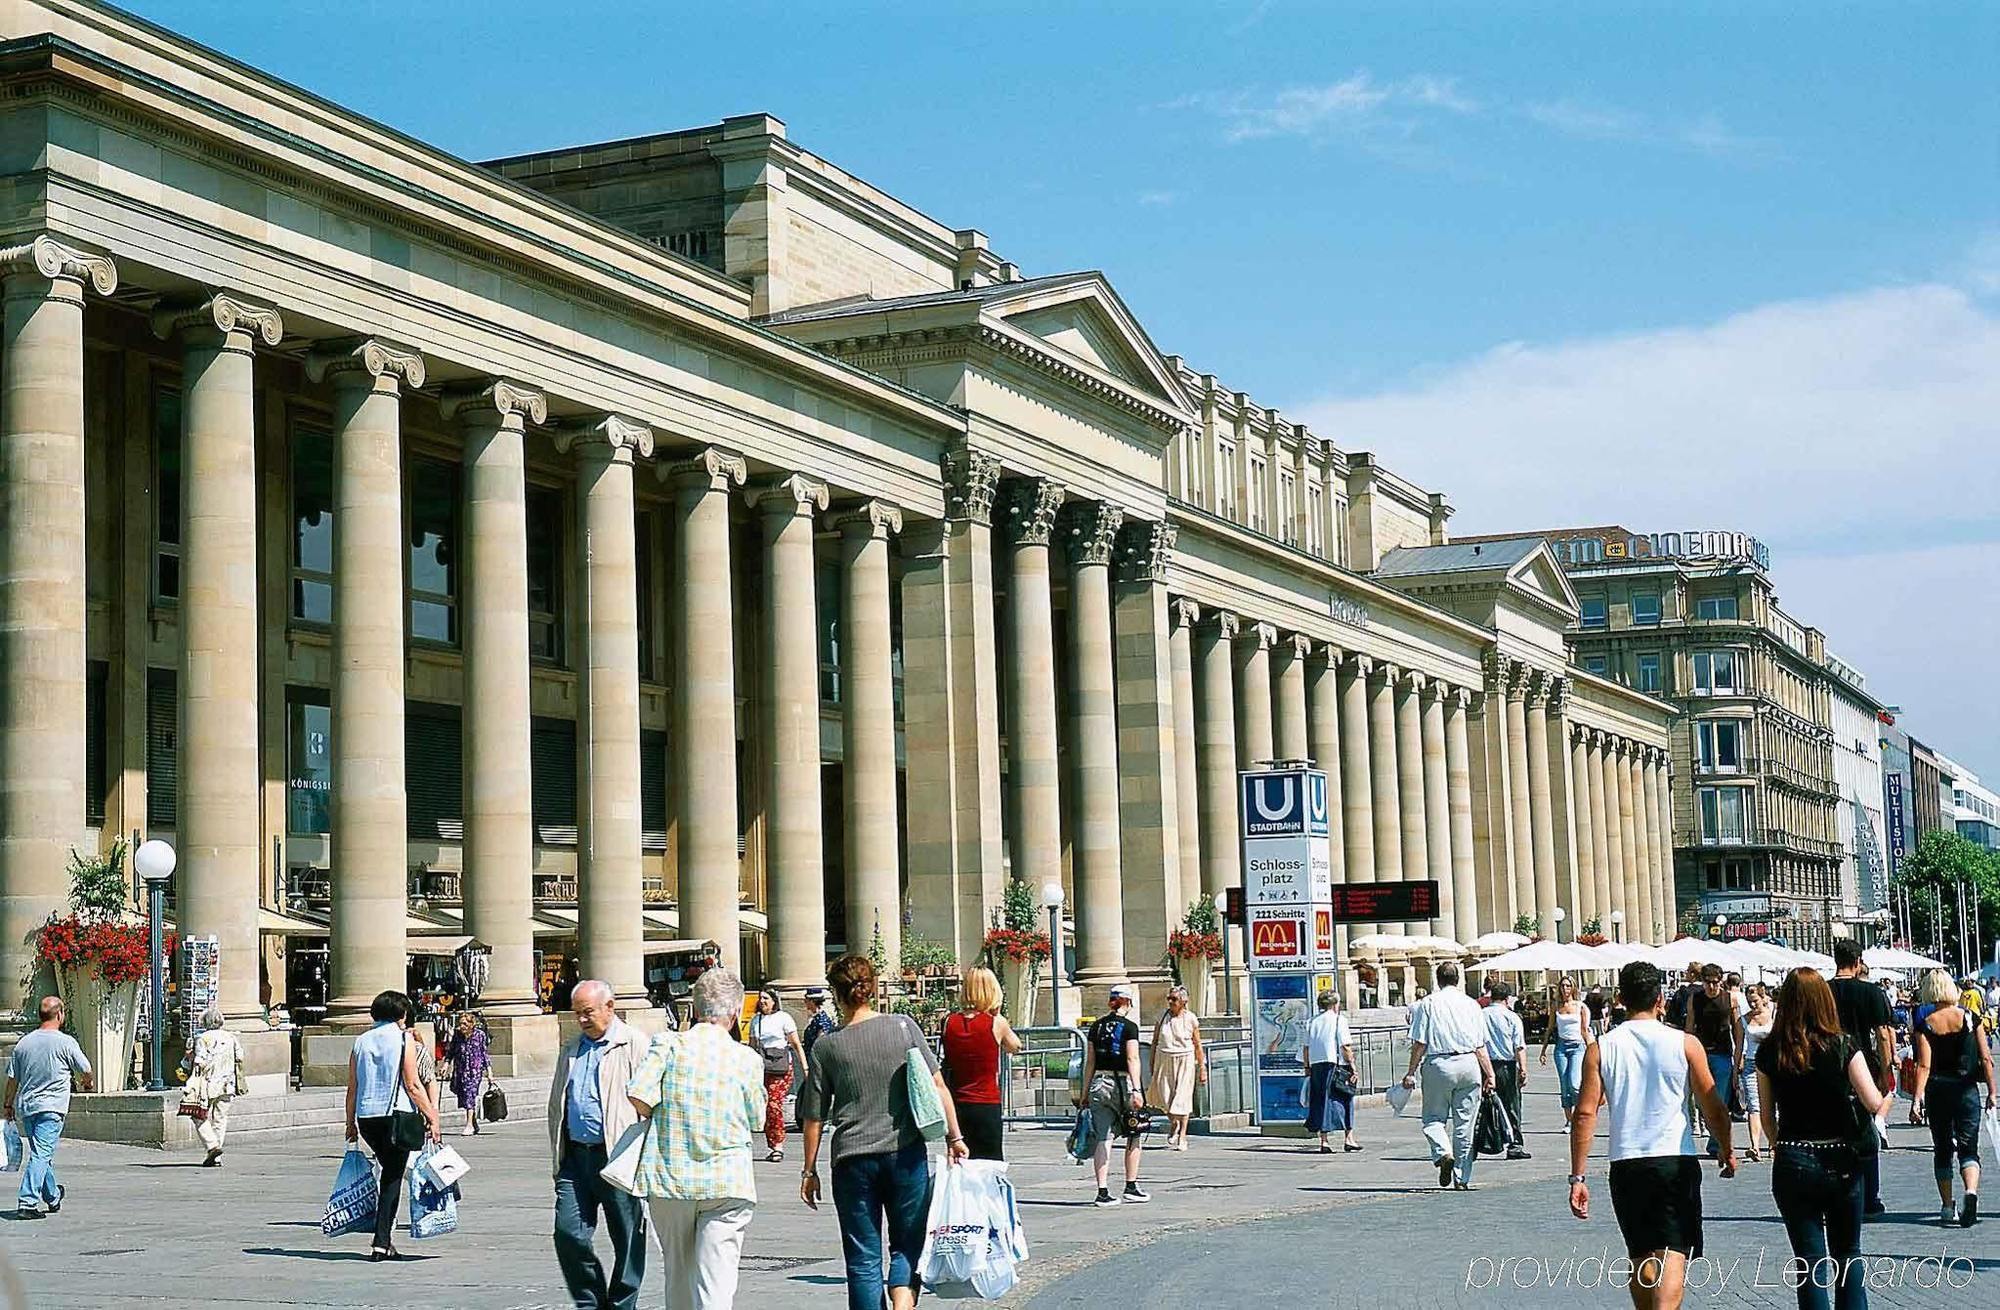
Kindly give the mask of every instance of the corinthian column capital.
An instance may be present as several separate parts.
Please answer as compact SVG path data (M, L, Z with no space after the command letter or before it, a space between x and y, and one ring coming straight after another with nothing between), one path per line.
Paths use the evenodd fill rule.
M545 394L507 379L493 379L483 384L445 389L440 398L440 411L445 419L519 430L530 424L541 425L547 420L547 404Z
M349 339L317 348L307 355L306 366L307 375L314 383L330 381L337 386L352 385L371 387L381 382L397 383L413 389L424 385L426 370L421 353L371 337Z
M32 272L52 282L59 279L89 284L99 295L110 296L117 288L116 266L109 257L80 250L44 234L36 236L24 244L0 249L0 275L8 276Z
M1066 498L1065 485L1050 479L1023 479L1006 482L1001 502L1001 512L1014 542L1021 545L1046 546L1051 541L1057 515Z
M1554 674L1546 675L1546 695L1548 712L1553 715L1561 715L1567 710L1572 683L1568 677Z
M1077 566L1105 566L1110 563L1114 542L1125 513L1121 507L1101 501L1082 502L1069 514L1068 531L1072 563Z
M196 302L174 304L156 309L151 316L152 331L163 340L185 333L189 340L224 348L248 351L258 338L267 346L276 346L284 337L282 318L276 310L249 302L227 293L218 293Z
M752 508L779 519L800 516L810 517L815 511L825 511L830 503L830 495L826 484L803 474L792 474L779 479L751 486L744 493L746 503Z
M747 466L743 456L720 446L704 446L684 459L661 466L657 472L660 479L679 494L699 496L743 486L747 476Z
M869 499L843 511L834 518L833 524L845 537L881 540L890 535L901 531L903 520L900 508L885 500Z
M965 446L945 451L940 458L947 519L989 524L1001 468L1000 461L991 455Z
M1116 550L1120 578L1129 582L1164 583L1177 535L1175 527L1162 521L1132 520L1125 523L1118 536Z

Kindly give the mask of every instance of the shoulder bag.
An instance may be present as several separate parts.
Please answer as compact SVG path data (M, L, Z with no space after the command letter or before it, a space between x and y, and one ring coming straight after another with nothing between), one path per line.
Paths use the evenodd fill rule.
M508 1117L508 1103L504 1091L492 1077L489 1069L486 1086L481 1099L481 1117L489 1122L502 1122Z
M924 1055L922 1031L918 1028L913 1034L915 1043L906 1050L905 1075L909 1105L913 1123L926 1140L941 1140L946 1134L946 1124L941 1100L938 1095L931 1068ZM906 1018L905 1022L914 1030L916 1025Z

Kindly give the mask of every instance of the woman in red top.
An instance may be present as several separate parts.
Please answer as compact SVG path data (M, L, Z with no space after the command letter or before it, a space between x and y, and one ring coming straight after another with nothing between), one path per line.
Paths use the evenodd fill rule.
M1003 1160L1001 1099L998 1077L1001 1052L1019 1053L1024 1044L1001 1015L1002 992L994 972L977 966L964 972L959 1009L946 1016L942 1035L943 1071L946 1083L959 1109L960 1127L972 1159Z

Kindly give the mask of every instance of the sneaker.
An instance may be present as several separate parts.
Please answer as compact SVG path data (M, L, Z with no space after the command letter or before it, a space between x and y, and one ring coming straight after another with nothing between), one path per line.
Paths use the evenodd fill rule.
M1437 1162L1439 1187L1448 1187L1452 1182L1455 1163L1451 1157L1444 1157Z
M1968 1228L1975 1225L1978 1221L1978 1199L1976 1193L1969 1192L1964 1195L1963 1207L1958 1217L1959 1226Z
M1864 1213L1866 1219L1873 1219L1886 1213L1886 1205L1878 1199L1867 1203Z
M44 1217L44 1211L40 1208L31 1204L17 1207L15 1214L18 1220L38 1220Z
M1505 1158L1512 1160L1526 1160L1532 1158L1532 1154L1523 1148L1513 1147L1507 1151Z
M1939 1219L1941 1226L1956 1226L1959 1222L1957 1213L1951 1203L1947 1202L1942 1204L1940 1208Z
M1108 1189L1100 1188L1093 1204L1097 1207L1114 1207L1120 1204L1119 1198L1113 1196Z
M60 1212L63 1202L66 1197L66 1188L58 1183L56 1199L47 1205L47 1213L54 1214Z
M1125 1186L1122 1196L1123 1202L1144 1204L1150 1200L1149 1194L1143 1191L1136 1182L1128 1182Z

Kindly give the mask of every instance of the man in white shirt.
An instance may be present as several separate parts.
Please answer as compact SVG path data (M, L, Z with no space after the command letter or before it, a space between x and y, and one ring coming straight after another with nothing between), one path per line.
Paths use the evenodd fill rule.
M1459 987L1460 972L1457 963L1445 962L1436 967L1437 989L1416 1004L1410 1017L1411 1061L1401 1085L1414 1090L1421 1067L1423 1095L1423 1131L1439 1173L1439 1185L1468 1189L1475 1156L1473 1142L1479 1094L1494 1090L1494 1070L1487 1052L1487 1032L1480 1006Z
M1495 981L1490 988L1491 1003L1481 1012L1487 1031L1486 1051L1493 1070L1497 1096L1508 1115L1506 1159L1527 1159L1532 1157L1524 1148L1521 1114L1522 1094L1527 1075L1524 1023L1514 1009L1513 990L1505 981Z

